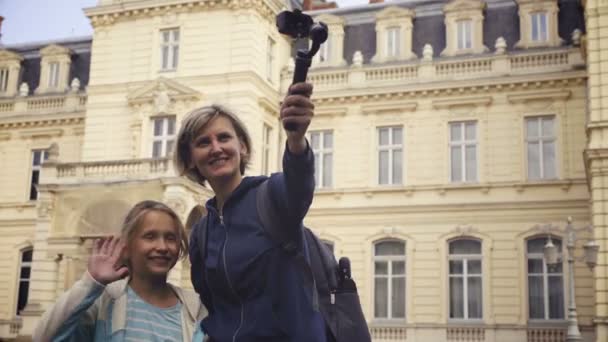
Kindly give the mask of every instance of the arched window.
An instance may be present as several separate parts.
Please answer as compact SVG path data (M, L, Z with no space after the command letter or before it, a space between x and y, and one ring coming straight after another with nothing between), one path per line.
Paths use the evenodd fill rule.
M450 302L449 315L450 319L482 319L482 261L481 242L476 240L468 239L460 239L449 242L449 286Z
M527 240L527 267L529 318L540 320L564 319L564 299L563 266L561 262L549 268L544 259L544 247L547 242L547 237L542 237ZM556 237L551 239L561 256L562 245L562 241Z
M18 300L16 312L17 316L24 309L27 303L29 290L31 269L33 253L33 248L26 248L21 251L20 256L19 280L18 293Z
M379 319L405 319L406 295L406 242L397 240L388 240L375 243L374 248L374 318Z

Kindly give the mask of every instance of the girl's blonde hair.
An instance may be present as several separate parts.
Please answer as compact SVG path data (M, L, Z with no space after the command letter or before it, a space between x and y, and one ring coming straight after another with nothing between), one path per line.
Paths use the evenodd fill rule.
M196 109L187 114L183 120L177 137L176 150L173 154L173 159L174 165L179 174L188 178L200 184L204 184L205 179L193 164L191 157L191 144L198 135L201 130L208 125L211 121L220 116L227 118L231 123L241 143L243 143L246 149L246 153L241 155L240 168L241 174L244 174L246 168L248 167L252 150L251 138L245 126L239 118L230 110L220 105L213 104Z
M165 213L171 217L178 232L178 238L180 242L179 259L182 259L187 256L189 246L188 239L184 226L175 212L166 205L160 202L150 200L146 200L138 203L129 211L125 218L121 231L121 235L128 244L136 230L142 224L146 214L153 211Z

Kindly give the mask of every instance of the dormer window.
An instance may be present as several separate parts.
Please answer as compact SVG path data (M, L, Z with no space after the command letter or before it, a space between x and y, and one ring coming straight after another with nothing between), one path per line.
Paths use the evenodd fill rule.
M446 48L441 52L441 56L453 56L461 54L477 54L489 51L483 44L483 20L484 22L483 10L485 6L485 2L481 0L454 0L444 6L446 33Z
M472 49L472 20L458 20L457 23L457 28L458 50Z
M318 54L319 56L319 62L323 63L326 62L330 61L331 41L331 40L328 36L328 39L320 46Z
M544 11L530 14L531 20L531 40L534 42L546 42L548 38L547 15Z
M386 32L387 50L387 56L393 58L399 57L400 53L400 27L389 27Z
M68 81L71 62L71 50L65 47L53 44L52 44L40 50L41 60L40 80L38 88L34 91L37 93L56 92L62 92L68 90Z
M0 68L0 93L6 93L6 92L8 88L9 68Z
M558 33L558 15L559 9L557 0L516 0L519 6L520 35L520 39L514 46L521 48L552 47L556 47L561 45L562 41Z
M377 43L376 50L376 55L371 59L375 63L382 63L386 61L401 60L407 60L417 57L412 51L412 36L413 26L412 21L415 13L409 9L393 6L389 6L376 14L376 39Z
M343 57L344 31L344 19L335 15L323 14L315 18L315 20L321 21L327 24L328 28L328 38L320 47L318 52L315 56L313 62L313 66L332 66L332 67L345 65L346 63Z
M17 94L19 77L21 65L23 59L20 55L8 50L0 50L0 96L13 96Z

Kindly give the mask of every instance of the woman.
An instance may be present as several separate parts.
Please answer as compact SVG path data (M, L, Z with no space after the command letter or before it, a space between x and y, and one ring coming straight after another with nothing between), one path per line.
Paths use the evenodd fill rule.
M252 149L249 133L237 116L221 106L204 107L193 111L185 118L177 138L176 167L181 173L202 184L207 182L216 194L207 203L206 244L202 246L198 234L202 220L195 226L191 235L190 259L193 285L211 314L202 321L202 328L212 341L326 341L323 317L312 305L311 293L302 286L302 277L290 256L286 253L263 232L256 208L256 193L261 183L268 181L270 193L287 229L291 229L300 252L307 253L300 237L301 223L312 201L314 189L314 157L305 135L312 118L314 107L310 99L312 88L311 84L299 83L292 86L281 107L281 119L284 126L295 125L295 130L286 130L287 142L283 159L283 172L271 176L243 177Z
M186 291L167 283L168 273L180 258L185 257L188 251L188 241L182 224L175 212L165 205L154 201L144 201L135 205L127 215L122 228L122 235L119 239L111 237L99 239L95 242L88 264L87 271L42 317L33 335L33 341L94 341L98 342L113 341L191 341L196 328L196 323L206 315L206 311L193 291Z

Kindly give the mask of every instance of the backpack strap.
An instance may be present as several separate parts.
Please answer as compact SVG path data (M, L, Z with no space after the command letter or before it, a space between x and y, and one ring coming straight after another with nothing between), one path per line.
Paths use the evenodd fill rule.
M256 197L256 203L258 214L262 224L262 228L272 241L278 244L283 251L292 256L295 263L303 276L304 286L311 290L312 298L312 306L315 311L319 311L319 300L313 271L303 251L298 250L297 238L292 233L296 231L303 236L303 231L291 229L295 227L286 227L283 223L277 209L274 207L268 184L270 179L267 179L258 186ZM305 236L301 241L306 244Z
M207 255L207 248L208 226L208 217L206 214L201 220L198 226L198 235L197 235L199 247L201 264L200 266L202 271L202 282L201 286L205 288L210 294L210 290L208 287L209 282L208 282L206 269L205 267L205 263ZM207 305L208 307L208 311L211 312L213 308L212 296L209 296L209 300L211 305ZM192 269L191 271L191 277L192 275ZM191 269L193 266L191 264Z

